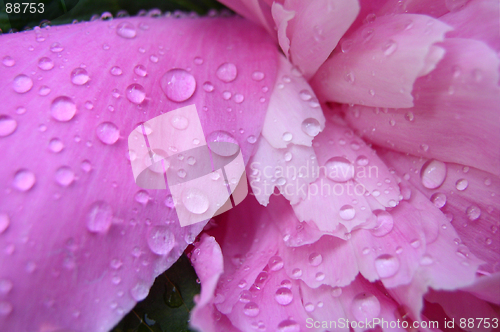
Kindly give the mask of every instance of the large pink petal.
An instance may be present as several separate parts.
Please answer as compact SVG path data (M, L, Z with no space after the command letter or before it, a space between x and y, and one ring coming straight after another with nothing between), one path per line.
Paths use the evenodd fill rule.
M415 80L431 71L443 56L443 50L432 44L444 40L444 34L451 29L448 25L425 15L407 14L402 14L391 16L383 16L373 22L365 24L341 41L340 45L318 71L311 83L321 100L381 107L413 107L413 97L411 93Z
M1 295L2 313L0 320L1 329L14 331L67 329L93 331L108 330L137 302L146 296L155 277L171 265L201 230L203 223L181 228L173 211L168 190L142 190L134 183L128 156L126 138L138 123L188 104L196 104L206 136L217 130L224 130L240 144L246 161L255 147L247 137L259 135L267 106L259 100L268 96L261 88L273 85L276 72L277 54L274 44L262 30L239 18L217 19L175 19L129 18L104 22L90 22L1 36L0 90L3 104L1 148L4 155L0 172L0 215L2 223L0 238L0 265L4 267L0 275L4 287ZM193 96L182 102L173 102L166 97L161 85L163 75L172 68L182 68L198 82ZM231 70L216 75L219 65L233 63L238 71L232 82L226 82ZM255 70L265 74L259 83L251 78ZM175 99L186 95L186 89L170 96Z
M429 158L434 158L448 162L453 162L475 167L496 174L500 174L500 133L498 129L500 105L500 89L498 85L499 60L495 52L483 43L478 41L457 38L445 40L440 46L446 49L446 55L431 74L417 80L414 90L416 100L415 107L408 109L376 109L359 106L352 107L347 113L347 121L357 129L368 139L379 145L395 150Z

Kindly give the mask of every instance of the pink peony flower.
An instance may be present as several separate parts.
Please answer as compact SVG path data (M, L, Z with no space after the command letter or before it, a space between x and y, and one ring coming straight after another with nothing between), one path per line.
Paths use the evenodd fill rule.
M455 319L456 328L490 331L498 324L500 297L500 216L498 198L500 182L498 2L492 1L376 1L261 1L227 0L222 2L255 23L238 17L176 18L137 17L46 28L0 36L0 78L3 106L0 116L0 142L4 158L0 174L0 331L108 331L135 305L147 296L155 277L173 264L190 243L196 243L190 257L203 287L189 323L199 331L348 331L350 327L331 323L386 321L383 330L405 330L420 322L423 330L444 330L444 319ZM129 161L137 156L127 148L127 137L138 124L166 112L195 103L206 135L222 131L240 144L253 192L241 205L209 222L199 241L194 241L207 222L180 227L169 190L144 190L135 185ZM473 325L461 326L463 318L489 318ZM176 86L176 72L191 85ZM357 332L377 327L350 324ZM226 76L226 67L236 68L234 75Z

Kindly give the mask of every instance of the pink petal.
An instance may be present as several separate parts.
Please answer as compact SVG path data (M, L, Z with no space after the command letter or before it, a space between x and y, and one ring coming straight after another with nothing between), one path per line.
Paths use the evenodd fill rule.
M277 28L277 35L280 46L288 60L289 59L290 41L287 35L287 31L288 23L295 15L295 11L285 9L282 4L278 3L273 3L271 8L271 12L275 23Z
M382 107L413 107L413 98L411 94L415 80L423 75L439 61L442 55L431 45L444 39L444 34L452 28L441 22L424 15L408 14L380 17L372 23L368 23L358 29L340 42L340 46L318 71L311 83L313 87L322 100Z
M134 182L128 158L135 158L128 150L125 138L138 124L162 113L190 104L196 104L207 138L212 131L225 130L237 140L247 161L254 147L247 137L259 135L267 106L258 99L269 97L261 89L274 83L277 55L274 45L265 32L238 18L218 19L157 19L141 17L76 24L1 36L0 58L11 56L15 62L15 66L0 65L0 81L4 112L18 124L13 133L0 138L4 154L3 167L0 172L1 186L0 215L4 226L0 235L1 265L9 268L0 272L2 282L12 283L12 290L2 297L1 329L14 331L67 329L92 331L109 330L136 302L146 297L155 276L167 269L201 230L203 223L180 228L168 191L142 190ZM166 97L160 82L166 71L174 68L189 69L198 84L192 96L183 102L173 102ZM221 81L216 73L221 64L234 63L239 73L232 82ZM259 83L250 78L256 70L265 74ZM209 80L213 86L213 92L207 92L203 86ZM224 100L223 91L231 92L233 98ZM178 90L173 99L187 92ZM155 241L158 236L166 241Z
M290 22L287 34L290 40L290 56L292 61L302 72L307 79L311 78L325 61L336 46L341 37L348 29L355 19L359 11L359 5L357 0L323 0L311 1L287 0L284 5L284 9L295 12L295 16Z
M475 283L471 285L464 288L463 289L479 298L492 303L500 304L500 271L487 276L481 276L476 279Z
M271 5L267 3L263 0L220 0L220 2L246 18L257 24L259 24L266 29L271 36L274 37L275 33L273 29L273 19L271 15Z
M286 148L290 143L301 145L310 146L313 139L324 127L325 120L319 103L309 85L300 72L287 61L285 57L280 57L279 68L276 81L271 95L262 134L271 145L275 148Z
M495 53L482 42L457 38L447 40L440 45L446 49L446 55L431 74L417 80L413 94L418 97L413 109L376 109L354 106L347 114L347 121L362 133L368 139L379 145L395 150L429 158L434 158L447 162L453 162L475 167L497 175L500 174L500 134L498 130L500 95L498 68L499 60Z
M500 220L500 206L497 198L500 193L500 180L495 176L470 167L453 164L445 164L447 170L446 175L441 186L435 189L429 189L423 186L420 174L427 160L403 155L392 152L382 154L383 159L391 166L395 167L400 174L404 174L408 181L433 202L436 207L440 207L447 218L451 222L459 236L458 243L466 245L475 256L488 263L480 267L482 271L488 273L497 272L499 268L500 254L500 240L498 236L498 220Z
M500 23L498 19L498 14L500 9L498 1L492 0L476 0L472 1L468 1L467 5L462 9L458 11L454 11L441 17L440 20L452 26L455 29L447 34L447 38L468 38L482 41L492 48L496 51L500 51L500 40L499 35L500 27Z

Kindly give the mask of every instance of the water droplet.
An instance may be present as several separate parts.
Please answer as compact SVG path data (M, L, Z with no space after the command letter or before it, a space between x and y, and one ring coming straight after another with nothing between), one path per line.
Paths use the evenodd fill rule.
M397 48L398 45L397 44L394 40L390 40L385 44L383 45L382 50L384 53L384 55L389 56L395 52Z
M420 173L421 179L423 186L429 189L435 189L441 186L445 179L447 171L446 164L440 161L434 160L430 160L423 165Z
M298 323L291 319L287 319L280 322L277 327L279 332L300 332L300 326Z
M327 173L326 176L330 179L336 182L345 182L352 179L354 175L354 169L351 163L346 159L342 157L332 157L326 161L325 165Z
M344 76L345 81L347 81L347 82L352 84L353 82L354 84L355 78L354 73L350 71L351 72L346 73Z
M468 186L468 181L465 179L460 179L456 182L456 186L457 190L462 191L466 190Z
M236 66L232 63L225 63L218 67L216 74L218 78L222 81L227 83L235 80L237 76L237 70Z
M45 85L44 85L40 87L38 93L40 96L44 96L48 95L51 91L50 87L49 87Z
M141 301L146 298L149 293L149 289L148 285L144 282L140 280L132 289L131 287L130 293L132 297L135 301Z
M42 70L46 71L51 70L54 66L54 62L49 58L47 57L43 57L38 60L38 67Z
M248 141L251 145L252 144L256 143L257 139L254 135L251 135L247 137L247 143Z
M268 264L271 271L278 271L283 268L284 264L284 263L283 259L279 256L272 256L269 260Z
M344 220L351 220L354 218L355 214L355 209L350 205L344 205L340 208L339 213L340 217Z
M196 88L196 81L193 75L183 69L171 69L164 74L161 79L160 84L163 91L168 98L173 101L178 102L182 102L188 99L193 95Z
M29 91L30 91L33 86L33 82L31 78L23 74L19 74L21 75L16 76L13 81L13 89L18 93L25 93Z
M15 65L15 61L12 57L8 56L5 56L2 60L3 65L7 67L11 67Z
M375 260L375 267L379 276L382 278L387 278L392 276L396 274L399 269L400 265L399 259L396 257L386 254L385 254L378 256Z
M174 115L170 120L171 125L175 128L179 130L184 130L188 127L189 123L189 121L186 117L179 115Z
M128 22L121 22L117 27L116 31L118 35L124 38L129 39L135 38L137 34L137 32L134 25Z
M36 177L34 173L30 171L25 169L20 169L22 170L17 171L14 177L13 186L20 191L27 191L31 189L35 183L36 181Z
M310 254L308 259L311 266L319 266L322 262L323 258L321 254L315 252Z
M260 311L259 307L258 306L255 302L250 302L246 304L243 309L244 314L250 317L254 317L258 315Z
M73 70L70 75L71 79L71 82L76 85L83 85L88 82L90 78L86 69L82 68L77 68Z
M0 234L1 234L9 227L10 223L10 217L5 213L0 213ZM1 279L0 281L0 294L1 292Z
M372 39L372 38L374 34L374 30L371 28L366 28L362 31L361 35L363 39L364 43L365 43Z
M392 215L388 212L383 210L374 210L373 212L377 218L377 223L376 227L371 230L373 235L379 237L380 237L384 236L392 231L394 222Z
M264 79L265 78L265 74L259 71L254 71L252 75L252 79L256 81L260 81Z
M90 232L101 233L105 233L110 227L112 222L113 216L113 211L110 205L103 201L95 201L90 207L87 214L86 220L86 224L87 228Z
M143 77L147 76L147 72L146 68L142 65L136 65L134 68L134 73L139 76L142 77Z
M75 175L71 168L67 166L62 166L56 170L55 176L56 182L60 185L64 187L68 186L74 181L75 177Z
M414 120L414 113L410 111L408 111L405 115L405 119L408 121L413 122Z
M287 161L287 162L292 160L292 156L293 157L291 152L286 152L284 155L284 160Z
M87 173L91 171L92 169L91 163L87 160L83 160L85 161L82 161L81 165L81 169L85 172Z
M121 68L117 66L115 66L111 68L110 73L114 76L118 76L122 75L123 72Z
M434 193L430 198L431 202L438 208L442 208L446 203L447 202L447 198L445 194L441 193Z
M146 97L145 88L139 84L135 83L130 85L126 88L126 93L127 99L131 102L135 104L141 104L145 99Z
M290 142L292 140L293 136L290 132L285 132L282 137L283 141L288 142Z
M293 295L291 290L285 287L282 287L278 289L275 294L275 299L279 304L283 305L287 305L291 303L293 299Z
M338 287L335 287L333 288L331 293L333 297L339 297L342 293L342 288Z
M159 59L156 55L151 55L149 58L151 62L156 63L160 60Z
M22 115L22 114L26 113L27 109L24 107L18 107L16 110L16 114Z
M325 278L325 274L322 272L318 272L317 274L316 272L315 279L318 281L323 281Z
M430 265L433 264L434 260L433 259L430 255L426 254L425 255L424 254L420 260L420 264L424 266Z
M148 231L148 235L147 240L149 247L155 254L161 255L165 255L169 253L173 248L175 244L175 240L174 236L172 232L168 227L164 226L157 226L151 227Z
M64 49L60 43L58 42L54 42L56 43L53 43L50 47L51 52L55 53L59 53L63 51Z
M244 100L244 96L241 94L236 94L235 93L234 98L235 103L239 104L243 102Z
M481 213L481 211L479 207L475 205L471 205L466 209L466 213L468 218L470 221L474 221L478 219L480 217Z
M135 195L134 197L135 201L141 204L145 205L149 202L150 198L150 197L147 191L143 190L139 190Z
M353 40L351 39L344 39L341 43L341 49L342 53L348 53L352 48L353 44Z
M208 210L209 206L209 200L205 193L200 190L196 188L189 188L182 194L182 201L187 210L195 214L203 214Z
M232 135L227 132L223 131L215 131L210 133L206 138L208 145L211 151L221 156L232 156L236 154L239 150L239 146L237 141Z
M164 300L167 305L171 308L177 308L183 305L185 303L184 302L178 289L173 283L170 283L166 285L164 296Z
M112 259L110 263L110 267L115 270L118 270L123 264L123 263L120 259L114 258L116 259Z
M357 295L353 300L351 304L351 311L354 316L356 320L360 321L371 320L374 318L379 316L381 310L381 306L379 301L376 296L372 294L367 292L368 293L361 293Z
M96 134L100 141L104 143L105 144L111 145L117 142L120 136L120 132L117 126L114 124L110 122L104 122L100 124L99 124L96 129Z
M321 127L319 121L314 118L308 118L303 121L301 127L304 132L308 135L312 137L314 137L318 135L321 130Z
M292 277L295 278L299 278L301 277L303 272L302 271L301 269L297 268L296 268L292 270Z
M0 115L0 137L5 137L10 135L16 130L17 126L17 121L10 117L10 116L1 114L3 115Z
M310 302L309 302L304 305L304 309L308 312L313 312L315 308L314 304Z
M210 82L208 81L203 84L203 88L205 92L211 92L215 90L214 85Z
M414 248L418 248L420 245L420 241L418 239L416 239L412 241L411 240L410 245Z
M239 301L243 303L249 303L251 300L252 296L250 292L251 291L245 290L240 293Z

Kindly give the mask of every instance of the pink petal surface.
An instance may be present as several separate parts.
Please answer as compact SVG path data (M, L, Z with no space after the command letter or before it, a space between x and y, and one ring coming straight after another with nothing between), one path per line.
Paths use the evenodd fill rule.
M170 19L128 18L104 22L92 22L1 36L2 48L0 57L11 56L15 62L14 66L0 65L0 84L5 115L16 121L15 131L0 138L5 165L0 172L2 198L0 202L1 221L8 220L0 235L1 265L10 267L0 272L0 280L12 283L12 288L1 298L3 309L0 324L2 330L32 330L51 331L61 329L108 331L136 302L145 298L155 277L171 265L200 231L204 223L180 228L168 190L142 190L134 183L129 160L135 157L128 152L125 138L138 124L164 112L195 103L206 136L217 130L227 131L240 144L246 162L255 146L246 138L259 135L267 105L258 99L268 97L261 87L274 84L277 56L274 45L262 30L238 18L218 19ZM168 99L161 82L164 74L172 68L181 68L194 77L197 85L191 97L189 89L176 92L172 98L187 97L185 101L177 102ZM233 81L228 82L227 76L217 74L218 68L225 63L233 63L238 71ZM266 76L259 83L250 78L256 70ZM225 100L223 91L228 91L233 97Z
M275 32L273 30L273 19L271 15L271 5L267 3L263 0L220 0L220 2L233 10L237 13L257 24L259 24L267 30L269 34L273 37L275 36Z
M284 8L282 4L278 3L273 3L271 8L271 12L277 29L277 35L279 44L285 56L289 59L290 41L289 37L287 35L288 22L295 16L295 12L292 10L288 10Z
M474 295L479 298L492 303L500 304L500 272L497 272L485 277L480 277L476 279L475 283L462 289Z
M411 94L415 80L440 60L439 52L430 58L429 53L433 50L431 46L437 42L442 41L446 32L452 30L449 26L428 16L412 14L401 14L393 16L383 16L371 23L367 23L345 38L340 42L340 46L318 71L311 83L321 100L349 103L380 107L413 107L413 98Z
M440 45L446 50L446 54L435 70L425 77L419 78L415 85L414 94L417 99L414 107L410 109L377 109L355 106L347 112L347 121L367 138L377 144L395 150L429 158L434 158L447 162L453 162L475 167L497 175L500 171L500 134L498 130L500 103L500 89L498 85L498 77L499 60L496 54L482 42L457 38L447 40Z
M291 19L287 34L290 41L290 56L291 60L301 71L307 79L311 78L325 61L336 46L341 37L348 29L355 19L359 11L359 4L357 0L321 0L313 1L291 0L284 1L284 9L295 12L295 17Z

